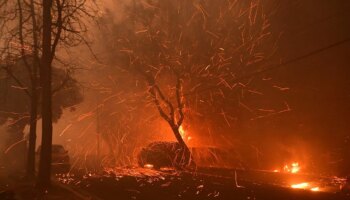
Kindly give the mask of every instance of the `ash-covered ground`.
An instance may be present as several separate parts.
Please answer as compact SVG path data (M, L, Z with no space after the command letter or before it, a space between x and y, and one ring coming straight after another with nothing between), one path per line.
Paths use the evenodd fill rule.
M90 173L77 175L67 174L56 175L56 177L61 183L66 184L78 191L85 193L99 199L132 199L246 199L331 199L350 199L349 192L339 190L339 186L344 183L340 179L316 177L305 175L301 175L256 171L247 171L228 169L199 169L193 172L187 171L177 171L173 169L167 169L157 170L141 168L113 168L105 169L103 173ZM301 189L291 188L288 184L291 180L298 181L302 180L311 183L317 183L322 189L318 191L314 191L307 189Z

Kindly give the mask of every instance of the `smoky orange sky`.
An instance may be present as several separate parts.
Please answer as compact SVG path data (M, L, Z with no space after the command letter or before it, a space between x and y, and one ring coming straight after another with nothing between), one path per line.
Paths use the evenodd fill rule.
M270 98L280 98L282 104L287 103L291 111L255 120L251 114L242 108L239 114L237 125L233 127L219 127L204 133L194 130L191 134L191 125L187 127L188 134L193 135L193 145L201 144L217 146L224 145L251 145L261 149L263 154L273 154L276 148L283 149L296 155L301 159L317 153L322 153L341 144L345 137L350 135L350 70L349 66L350 42L343 44L284 66L265 74L260 78L271 78L273 85L266 93L272 95L264 100L268 104ZM293 0L264 1L265 7L270 14L271 31L282 34L278 43L278 49L271 63L278 63L298 57L350 37L350 2L346 0L331 1L327 0ZM65 111L63 116L54 127L54 143L64 144L69 148L90 148L96 144L97 117L91 114L105 98L112 95L117 91L118 85L125 84L112 82L110 77L117 73L111 64L104 61L104 35L96 28L93 32L98 35L93 36L94 40L93 46L96 50L96 54L101 57L101 63L95 62L86 49L72 50L73 55L77 55L77 61L87 69L76 72L77 79L84 87L85 98L83 103L77 106L75 112ZM137 132L137 144L142 146L153 140L174 140L171 131L158 115L155 108L149 107L145 109L151 113L152 123L148 124ZM132 1L122 1L122 5L116 1L105 1L102 5L116 13L111 20L117 24L123 17L123 7ZM109 101L114 102L112 107L117 109L125 102L118 102L122 99L115 98ZM246 103L253 107L258 104L257 99L247 99ZM273 95L278 91L278 97ZM205 122L210 121L209 117ZM205 123L201 124L205 128ZM137 80L128 80L132 82Z

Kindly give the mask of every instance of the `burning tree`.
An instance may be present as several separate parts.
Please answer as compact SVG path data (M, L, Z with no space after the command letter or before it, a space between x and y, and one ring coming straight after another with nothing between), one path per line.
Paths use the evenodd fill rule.
M237 94L232 91L236 89L250 91L246 84L241 83L242 79L252 79L251 74L262 69L262 65L273 53L275 49L275 44L270 32L268 19L259 1L209 0L202 1L170 0L157 1L149 0L143 1L134 1L126 7L126 16L119 23L112 26L113 41L109 41L111 51L118 56L116 63L119 67L139 76L146 82L150 99L156 107L160 115L169 125L177 140L183 147L186 154L190 154L187 145L181 136L180 131L187 110L194 112L215 113L219 112L223 113L227 107L221 99ZM197 107L199 98L209 103L203 108ZM189 164L189 156L187 158L184 163ZM226 123L230 120L224 116Z

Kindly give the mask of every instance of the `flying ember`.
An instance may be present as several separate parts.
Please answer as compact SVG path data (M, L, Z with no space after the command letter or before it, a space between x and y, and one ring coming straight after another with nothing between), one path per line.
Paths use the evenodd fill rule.
M87 199L110 200L120 199L213 200L281 200L350 199L350 58L350 6L350 0L301 0L297 1L269 0L0 0L0 200L31 199Z

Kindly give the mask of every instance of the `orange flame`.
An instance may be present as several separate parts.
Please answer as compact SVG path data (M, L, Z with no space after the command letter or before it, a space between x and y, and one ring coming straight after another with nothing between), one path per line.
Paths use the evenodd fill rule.
M300 170L300 166L298 162L295 162L290 165L286 165L283 167L283 171L285 172L294 173L298 173Z
M184 129L182 125L179 127L179 131L181 136L185 142L188 142L193 139L192 137L188 135L188 134Z
M182 138L185 139L186 134L184 130L182 124L179 128L179 131Z
M291 168L291 173L298 173L300 171L300 167L298 162L294 162L296 163L292 163Z

